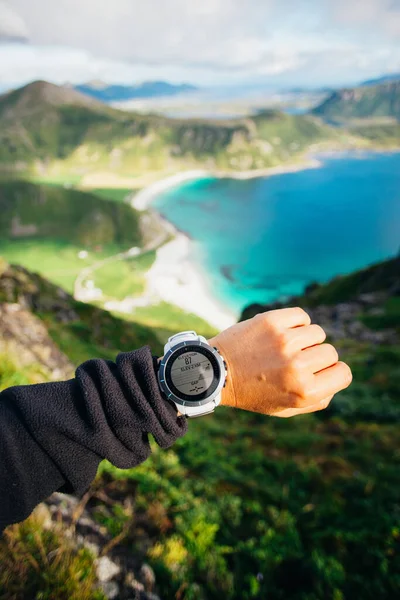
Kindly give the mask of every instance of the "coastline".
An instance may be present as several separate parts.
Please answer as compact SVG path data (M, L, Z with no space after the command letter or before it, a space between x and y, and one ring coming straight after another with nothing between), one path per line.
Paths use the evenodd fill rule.
M218 330L226 329L238 321L238 316L217 301L209 289L209 284L201 269L193 259L192 254L192 243L189 237L180 232L176 232L175 237L157 250L156 260L146 275L147 289L146 293L149 297L162 300L200 317Z
M202 272L201 267L193 260L192 251L192 242L186 234L180 231L155 210L151 209L154 217L173 239L162 245L156 250L156 260L146 275L146 290L142 301L165 301L200 317L218 330L222 330L234 324L238 318L231 310L221 304L212 294L206 274ZM237 172L197 170L184 171L158 181L137 192L130 201L131 206L141 212L148 210L153 202L159 194L190 181L206 178L229 178L241 180L263 177L267 177L322 167L322 162L314 157L300 163L289 165L284 165L251 171ZM128 303L131 308L140 305L140 297Z
M193 170L183 171L162 179L136 192L130 203L132 207L141 212L147 210L157 196L159 194L179 186L183 183L199 179L213 178L218 179L230 179L243 180L268 177L290 173L299 172L305 170L319 168L323 165L322 161L314 157L309 157L305 161L294 164L285 164L267 168L243 171L232 171Z

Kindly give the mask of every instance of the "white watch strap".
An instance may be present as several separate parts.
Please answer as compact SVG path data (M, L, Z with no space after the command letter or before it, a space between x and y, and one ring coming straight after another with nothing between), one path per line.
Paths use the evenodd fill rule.
M180 343L186 341L199 341L207 343L207 339L202 336L197 335L197 333L193 331L185 331L187 332L182 332L174 335L169 338L167 343L164 348L164 354L166 354L171 348Z

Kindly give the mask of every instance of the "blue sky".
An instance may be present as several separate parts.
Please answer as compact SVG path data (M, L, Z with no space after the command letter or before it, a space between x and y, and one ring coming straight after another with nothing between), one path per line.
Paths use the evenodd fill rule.
M86 81L93 79L131 83L147 79L165 79L176 82L183 81L210 86L225 84L260 83L275 86L295 86L346 85L385 73L400 72L400 0L111 0L0 0L0 87L19 85L40 77L57 83Z

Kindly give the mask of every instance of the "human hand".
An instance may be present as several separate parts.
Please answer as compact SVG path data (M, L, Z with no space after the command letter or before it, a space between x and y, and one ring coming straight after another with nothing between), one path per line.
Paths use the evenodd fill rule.
M321 327L312 323L309 315L300 308L288 308L262 313L247 321L235 325L208 341L211 345L217 347L228 366L227 384L222 393L222 404L250 411L281 417L289 417L325 409L335 394L349 386L352 380L352 374L348 365L338 361L338 353L332 345L323 343L327 336Z

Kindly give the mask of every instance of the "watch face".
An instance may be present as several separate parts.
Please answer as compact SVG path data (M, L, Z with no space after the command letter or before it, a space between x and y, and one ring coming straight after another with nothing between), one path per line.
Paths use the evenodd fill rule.
M165 379L168 386L176 397L187 402L196 402L206 399L211 396L217 388L220 381L221 373L219 365L213 353L205 347L193 346L188 345L175 351L167 363L165 373Z

